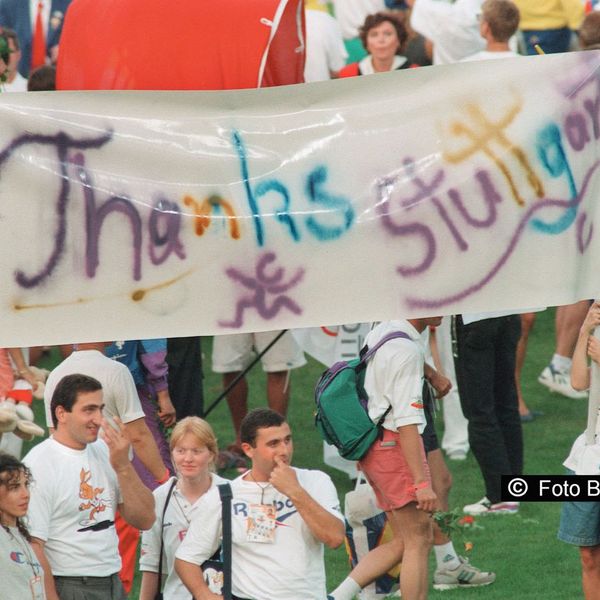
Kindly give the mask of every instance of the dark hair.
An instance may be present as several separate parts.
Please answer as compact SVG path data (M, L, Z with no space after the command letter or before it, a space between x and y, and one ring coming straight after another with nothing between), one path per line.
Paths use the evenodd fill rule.
M268 408L256 408L249 412L243 420L240 429L240 437L242 443L247 443L254 447L255 446L258 429L281 426L285 422L285 418L280 413Z
M587 15L583 21L579 30L579 37L581 48L586 50L593 49L597 49L600 42L600 11L593 11Z
M74 405L77 400L78 393L91 393L102 389L100 382L94 378L81 374L71 374L62 378L56 386L52 396L50 407L53 425L56 429L58 421L56 415L56 408L62 406L67 412L71 412Z
M407 39L408 35L405 25L400 19L393 14L384 12L378 12L367 16L363 24L359 30L359 36L365 50L368 52L367 47L367 37L369 31L385 22L389 22L395 28L399 43L398 51L395 53L400 54L403 47Z
M24 473L28 485L32 480L32 476L29 468L12 455L4 452L0 452L0 486L7 486L18 479ZM17 519L16 523L19 531L26 540L31 541L31 537L26 527L19 517Z
M518 28L520 20L520 15L519 10L515 3L510 0L485 0L481 7L482 14L481 19L488 24L491 33L495 42L506 42L514 35Z
M27 89L29 91L56 91L56 70L54 66L42 65L31 72L28 80Z

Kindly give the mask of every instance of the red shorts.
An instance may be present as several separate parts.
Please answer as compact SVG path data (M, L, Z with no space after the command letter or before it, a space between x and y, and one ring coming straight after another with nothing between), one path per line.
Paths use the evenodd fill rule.
M378 506L385 511L401 508L409 503L417 501L414 489L414 481L400 444L400 440L397 432L384 429L383 438L375 442L364 457L359 462L359 466L374 490ZM430 476L422 441L419 436L424 470L426 478L430 481Z

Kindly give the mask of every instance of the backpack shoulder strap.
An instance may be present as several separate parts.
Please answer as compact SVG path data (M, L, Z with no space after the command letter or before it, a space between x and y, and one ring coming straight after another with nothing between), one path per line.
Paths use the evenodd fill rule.
M223 563L223 573L224 577L222 595L224 600L232 600L231 575L232 566L231 545L231 540L232 536L231 527L231 511L232 491L229 483L225 483L218 485L222 506L222 541Z
M160 542L159 564L158 571L158 584L157 591L160 592L162 585L162 574L163 552L164 547L163 528L166 511L170 500L173 493L174 488L177 483L177 478L175 477L172 482L170 486L166 497L161 519Z
M393 339L402 338L406 339L411 340L410 336L404 332L400 331L395 331L397 332L392 332L386 335L373 346L367 349L367 351L361 354L360 361L361 366L368 361L379 348L389 341Z

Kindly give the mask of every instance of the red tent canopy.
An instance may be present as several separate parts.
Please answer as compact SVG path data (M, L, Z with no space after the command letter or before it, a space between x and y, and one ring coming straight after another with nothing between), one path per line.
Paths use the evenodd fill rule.
M74 0L67 12L61 39L56 88L63 90L195 90L254 88L303 82L304 54L304 17L303 0Z

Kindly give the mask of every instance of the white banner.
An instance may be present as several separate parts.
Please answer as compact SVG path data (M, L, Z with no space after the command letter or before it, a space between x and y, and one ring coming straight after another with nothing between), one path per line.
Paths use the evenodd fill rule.
M139 92L0 94L0 242L2 249L0 300L0 346L108 339L128 339L275 329L560 304L600 295L599 240L594 224L600 216L598 168L600 164L600 52L589 52L411 70L331 82L236 92Z

